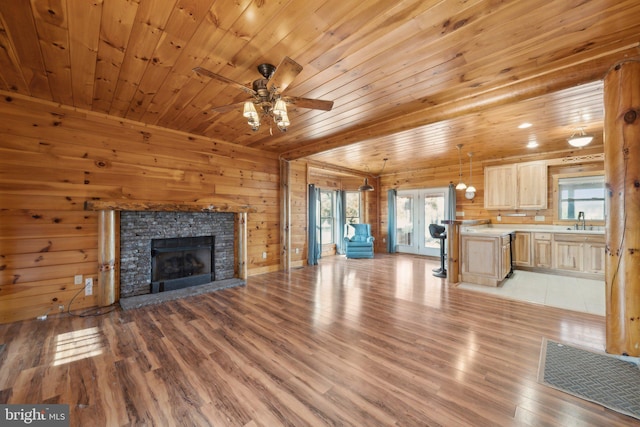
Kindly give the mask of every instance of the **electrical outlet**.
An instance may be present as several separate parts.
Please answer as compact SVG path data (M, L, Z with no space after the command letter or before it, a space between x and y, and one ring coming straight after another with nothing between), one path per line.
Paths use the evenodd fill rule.
M464 211L456 211L456 216L459 217L464 217L465 215Z
M500 215L499 214L496 218L498 222L502 221L502 216Z
M83 277L82 275L75 275L74 278L74 285L82 285Z
M262 254L262 258L265 259L267 259L267 252L263 252Z
M295 253L298 254L299 252L299 248L295 248Z
M540 221L538 222L545 221L545 216L537 215L536 215L534 219L536 220L534 221Z
M93 294L93 279L91 278L86 278L85 281L85 296L89 296Z
M58 308L59 308L59 312L64 312L64 305L62 304L60 304Z

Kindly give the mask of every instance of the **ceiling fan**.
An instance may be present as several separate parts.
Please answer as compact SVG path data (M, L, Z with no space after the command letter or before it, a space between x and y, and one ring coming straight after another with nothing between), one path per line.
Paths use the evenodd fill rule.
M287 96L283 96L282 93L302 70L302 66L297 63L289 57L285 57L277 67L267 63L258 65L257 70L264 77L253 81L251 88L201 67L197 67L192 70L199 74L220 81L243 91L251 96L251 100L213 108L212 111L221 113L233 110L244 104L243 116L247 118L252 130L257 131L261 123L261 117L271 117L281 131L286 131L290 123L287 112L286 104L291 104L304 108L330 111L333 106L333 101L322 100Z

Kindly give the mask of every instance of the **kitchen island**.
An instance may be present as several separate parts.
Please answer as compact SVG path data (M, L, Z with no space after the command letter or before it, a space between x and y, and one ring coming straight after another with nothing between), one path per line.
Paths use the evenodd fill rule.
M465 282L489 286L498 286L511 273L511 235L516 231L502 228L479 227L461 231L461 280Z

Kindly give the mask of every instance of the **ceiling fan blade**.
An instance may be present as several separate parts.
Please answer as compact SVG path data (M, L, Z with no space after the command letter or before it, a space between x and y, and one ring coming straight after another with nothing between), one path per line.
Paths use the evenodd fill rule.
M285 57L277 67L275 71L269 80L267 88L271 93L284 91L293 81L297 75L301 72L303 67L289 57Z
M211 72L211 71L201 67L197 67L192 70L199 74L219 81L228 84L237 88L255 97L256 92L252 89L240 83L234 81L218 74Z
M223 113L235 110L242 110L243 105L247 101L244 101L236 103L221 106L212 108L211 107L211 111L219 113Z
M304 98L285 96L281 98L287 103L293 104L298 107L328 111L332 109L334 102L332 101Z

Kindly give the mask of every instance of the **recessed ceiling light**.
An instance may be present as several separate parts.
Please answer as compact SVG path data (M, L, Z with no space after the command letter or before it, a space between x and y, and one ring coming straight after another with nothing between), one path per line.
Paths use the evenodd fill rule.
M535 141L531 141L527 144L527 148L534 148L538 146L538 143Z
M527 122L525 122L521 124L517 127L520 129L524 129L528 128L532 126L532 124Z

